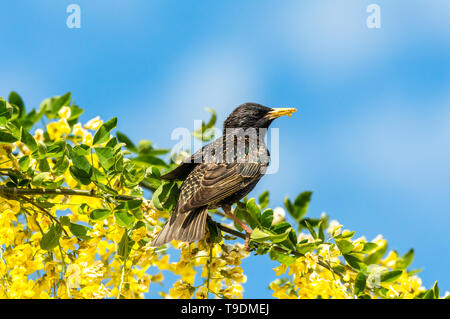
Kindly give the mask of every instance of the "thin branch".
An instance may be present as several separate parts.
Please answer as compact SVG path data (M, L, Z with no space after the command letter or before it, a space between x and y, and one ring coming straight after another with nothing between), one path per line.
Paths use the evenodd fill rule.
M33 196L36 195L58 195L79 196L83 196L100 198L105 197L112 197L117 200L121 201L125 201L137 199L141 199L133 196L123 195L117 195L101 194L97 193L94 189L88 190L64 189L62 188L58 189L30 188L26 188L8 187L0 186L0 196L9 197L15 197L23 195Z
M245 234L240 233L240 232L222 224L218 223L216 223L219 229L220 229L224 232L233 235L242 239L245 239ZM291 254L296 257L300 257L304 256L304 255L296 251L289 251L278 246L274 245L267 245L263 243L257 243L257 244L269 246L273 248L275 250L279 252ZM334 269L328 265L323 261L321 256L319 256L318 264L323 267L342 278L344 275L340 272L335 269Z
M240 233L240 232L222 224L218 223L216 223L219 229L220 229L224 232L228 233L237 237L242 238L240 239L245 239L245 234Z
M144 180L139 183L139 187L140 185L141 187L151 191L151 192L155 192L156 190L156 188L155 188L149 183Z
M31 204L40 210L46 215L51 218L54 222L58 223L58 224L66 236L70 237L66 230L63 227L63 226L59 220L44 208L39 205L30 199L24 196L21 196L19 195L20 198L25 201Z

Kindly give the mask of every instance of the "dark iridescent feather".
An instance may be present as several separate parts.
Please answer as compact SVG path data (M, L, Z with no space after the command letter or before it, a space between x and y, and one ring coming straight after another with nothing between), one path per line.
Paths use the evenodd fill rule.
M224 123L224 135L207 145L190 157L190 161L181 164L174 170L162 176L162 179L171 180L183 180L177 204L169 220L152 243L152 246L160 246L172 240L187 242L193 242L202 239L205 235L208 208L214 208L232 205L248 194L253 189L265 172L268 165L269 153L262 138L257 148L251 148L248 138L231 133L226 129L244 128L267 128L273 119L266 116L272 109L254 103L246 103L234 110ZM246 148L243 154L236 152L237 146L241 141ZM233 145L233 153L227 155L228 145ZM264 160L262 161L254 161L255 158Z

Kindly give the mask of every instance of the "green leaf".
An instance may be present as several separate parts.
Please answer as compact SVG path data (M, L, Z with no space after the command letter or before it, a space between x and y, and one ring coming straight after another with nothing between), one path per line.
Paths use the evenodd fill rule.
M60 219L61 224L64 226L70 226L70 218L67 216L61 216Z
M273 220L273 210L271 209L266 209L262 214L260 220L261 220L261 224L263 227L270 228L272 224Z
M135 219L134 215L129 213L127 210L121 209L119 210L114 212L114 216L117 224L120 226L128 228L130 228L133 226Z
M222 240L222 233L218 227L217 223L209 219L207 219L207 226L209 231L210 237L210 241L213 243L220 243Z
M402 274L402 270L392 270L394 271L390 271L381 273L380 277L380 281L383 282L393 282L399 278Z
M92 237L87 236L87 232L91 229L90 228L86 226L73 223L70 223L69 228L72 234L81 239L88 239Z
M365 275L361 272L359 272L355 280L354 287L354 294L357 295L363 293L366 287L366 284L367 276Z
M36 150L37 148L37 144L34 138L31 134L21 127L21 142L27 146L32 152Z
M39 159L38 164L39 170L43 172L50 172L51 170L49 164L48 165L48 160L45 158L40 160Z
M324 233L327 222L327 220L322 218L318 226L318 237L323 241L325 241L325 235Z
M85 185L89 185L91 182L92 172L92 168L88 173L74 166L70 166L69 170L73 178L77 180L80 184Z
M298 195L294 202L292 204L288 198L285 199L285 204L286 208L292 217L297 221L299 221L303 219L307 212L312 193L311 191L305 191Z
M264 230L259 228L255 228L250 236L251 240L253 240L257 242L264 242L269 240L273 242L274 243L278 243L283 241L287 239L289 235L291 229L290 228L285 231L285 232L280 234L276 234L267 230Z
M19 109L19 113L18 117L20 118L24 116L25 114L25 108L24 103L22 99L19 94L14 91L11 91L8 98L9 103L12 104L16 105Z
M164 211L165 209L162 205L163 200L165 199L170 190L173 184L169 183L162 183L158 188L153 194L152 199L155 208L161 211Z
M387 242L383 242L383 244L374 250L374 252L366 256L364 259L365 264L369 265L370 264L378 264L386 252L388 247L387 244Z
M318 237L314 229L311 225L307 220L304 220L306 226L310 232L313 238L315 239L319 238Z
M131 162L129 162L124 165L124 168L122 174L122 180L126 187L131 188L132 188L138 185L145 177L146 172L143 168L138 166Z
M353 237L355 233L355 231L352 231L344 230L342 234L340 236L336 236L337 238L341 237L339 238L344 238L348 239Z
M148 165L162 167L167 167L168 165L165 161L159 158L152 155L140 155L132 159L133 161L137 163L141 163L143 165L150 166Z
M119 243L118 244L118 248L117 252L119 257L123 260L127 259L132 248L134 244L134 242L131 238L128 231L124 231L123 235Z
M103 124L102 126L109 132L117 126L117 117L114 117L108 121L104 123Z
M214 131L213 129L216 122L216 114L214 110L210 108L206 108L204 109L212 114L212 115L208 123L206 125L202 120L202 127L192 133L194 137L201 140L205 142L208 141L212 140L214 137Z
M31 161L29 156L27 155L21 157L18 162L21 170L22 171L24 172L27 171L30 165L30 161Z
M104 123L103 124L97 131L94 136L93 141L93 145L95 145L103 143L110 139L110 131L117 126L117 118L115 117Z
M133 210L138 209L141 207L143 200L139 199L134 199L126 201L127 206L129 210Z
M438 288L438 283L436 280L432 288L434 292L434 295L436 299L439 299L440 295L439 286Z
M427 290L423 297L423 299L437 299L435 295L434 289L432 288L428 290Z
M307 243L300 243L296 245L296 248L297 252L302 253L300 254L305 254L309 252L311 252L315 249L317 245L315 243L311 243L305 242Z
M395 269L401 269L399 270L407 269L412 262L414 258L414 249L410 249L406 254L401 257L398 258L395 265Z
M269 192L270 191L266 190L259 196L258 200L259 206L263 209L267 207L269 203Z
M50 226L49 230L44 234L41 240L40 245L41 249L46 250L51 250L56 247L59 243L59 239L61 235L62 231L62 230L59 225L55 224L55 225Z
M378 247L378 245L374 243L368 242L363 244L365 245L364 246L361 252L365 253L369 253L371 252Z
M8 144L13 143L19 140L17 138L12 134L4 130L0 130L0 144Z
M290 214L292 217L295 213L294 210L294 206L292 202L290 200L288 196L286 196L284 202L284 206L285 204L286 209Z
M249 225L252 229L262 224L259 222L261 213L259 208L256 204L254 198L251 198L246 204L246 209L242 209L241 213L245 220Z
M112 167L114 166L115 161L114 152L112 148L102 147L96 147L95 150L96 153L100 163L103 168L107 171Z
M269 256L271 260L276 260L282 264L289 265L287 266L292 265L295 263L296 259L296 257L289 255L287 252L285 253L275 250L274 247L271 247L269 251Z
M352 251L354 247L350 240L342 239L340 240L336 239L335 241L337 246L341 252L343 254L347 254Z
M408 276L413 276L418 274L423 271L423 268L418 268L420 269L415 269L407 271Z
M40 107L40 112L38 113L45 113L46 116L50 119L58 118L58 111L64 106L68 106L70 103L71 97L71 93L69 92L61 96L56 96L49 98L48 98L41 102Z
M84 154L83 155L84 150L81 148L69 148L69 155L72 161L73 167L74 165L77 169L89 174L92 170L92 166L91 165Z
M64 155L66 148L66 142L64 141L58 141L51 144L46 147L46 156L51 157L59 157L63 155Z
M84 110L76 105L71 105L70 108L71 112L70 116L67 120L69 125L71 126L75 125L77 121L80 116L84 111Z
M108 217L111 213L112 212L108 209L96 209L92 211L89 216L91 220L102 220Z
M345 259L348 264L349 265L353 268L357 270L361 270L362 266L362 261L356 257L352 255L348 254L343 254L344 259Z
M130 151L136 153L138 153L138 150L133 142L124 134L118 131L116 133L117 138L120 143L124 143L126 148Z
M66 171L70 164L69 160L68 160L67 156L63 156L59 158L55 164L54 168L53 166L53 171L56 176L58 176L63 175Z
M50 177L50 173L48 172L43 172L34 176L32 180L32 184L36 185L37 186L41 186L44 181Z

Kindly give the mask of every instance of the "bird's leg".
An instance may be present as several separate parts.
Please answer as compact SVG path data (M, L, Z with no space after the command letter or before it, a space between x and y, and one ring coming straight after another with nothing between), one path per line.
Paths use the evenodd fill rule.
M231 206L222 206L223 210L224 210L225 214L242 227L242 228L245 232L245 240L244 249L248 251L249 250L249 242L252 231L249 227L236 217L231 210Z

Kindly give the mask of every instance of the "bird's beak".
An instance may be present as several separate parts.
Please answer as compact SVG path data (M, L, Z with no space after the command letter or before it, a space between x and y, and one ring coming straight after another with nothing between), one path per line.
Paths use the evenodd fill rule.
M274 119L280 117L284 115L288 115L289 117L293 114L291 113L297 112L297 109L295 108L273 108L272 110L267 113L266 117L269 119Z

